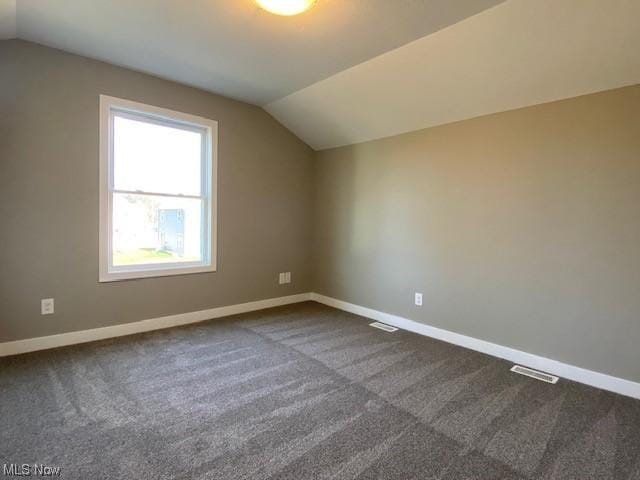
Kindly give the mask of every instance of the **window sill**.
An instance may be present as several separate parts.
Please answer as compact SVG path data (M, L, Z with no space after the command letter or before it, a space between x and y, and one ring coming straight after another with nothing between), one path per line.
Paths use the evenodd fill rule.
M215 265L202 265L200 266L179 267L167 268L151 268L140 270L118 270L105 272L101 271L99 275L99 283L127 280L182 275L204 273L217 271Z

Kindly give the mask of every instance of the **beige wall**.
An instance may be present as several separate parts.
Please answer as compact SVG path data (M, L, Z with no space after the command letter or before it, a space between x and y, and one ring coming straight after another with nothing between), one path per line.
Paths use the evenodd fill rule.
M315 292L557 360L640 382L640 85L499 114L319 153L316 165ZM413 291L424 292L424 307L413 306Z
M0 342L117 324L172 314L309 291L313 152L260 108L117 67L21 41L1 41L0 46ZM219 165L218 272L98 284L98 95L106 94L207 117L219 121ZM40 298L56 297L56 315L40 316ZM293 283L282 287L276 282L279 271L292 271Z
M314 290L320 293L457 332L640 382L640 85L481 118L315 154L259 108L135 72L21 41L2 41L0 51L0 342L97 327ZM203 116L220 121L218 272L98 284L98 95L102 93ZM39 299L56 298L56 315L40 316ZM276 273L291 270L294 283L279 287ZM413 291L424 292L424 307L413 306Z

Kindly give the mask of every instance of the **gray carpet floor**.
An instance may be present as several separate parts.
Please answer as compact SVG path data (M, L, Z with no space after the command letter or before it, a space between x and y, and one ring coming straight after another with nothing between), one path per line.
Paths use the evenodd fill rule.
M609 479L640 480L640 401L563 380L555 386L509 372L510 363L408 332L387 333L368 327L369 320L310 302L182 327L48 351L0 359L0 463L39 464L61 467L61 478L200 479L453 479Z

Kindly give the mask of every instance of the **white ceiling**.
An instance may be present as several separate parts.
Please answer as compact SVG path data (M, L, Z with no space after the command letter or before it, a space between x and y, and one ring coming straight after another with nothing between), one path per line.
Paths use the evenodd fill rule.
M17 0L17 37L142 71L259 105L275 100L354 65L440 29L499 3L504 0L318 0L311 10L296 17L279 17L261 10L253 0Z
M640 0L401 0L318 0L312 10L295 17L278 17L261 10L252 0L0 0L0 39L17 37L145 72L260 105L316 150L351 144L469 118L623 86L640 83Z
M268 111L316 150L355 143L483 115L628 85L640 83L640 0L511 0L489 10L344 71L265 106Z

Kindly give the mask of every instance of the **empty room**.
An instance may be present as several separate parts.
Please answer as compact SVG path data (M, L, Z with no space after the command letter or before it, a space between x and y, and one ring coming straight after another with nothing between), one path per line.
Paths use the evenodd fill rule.
M640 480L640 0L0 0L0 478L282 480Z

